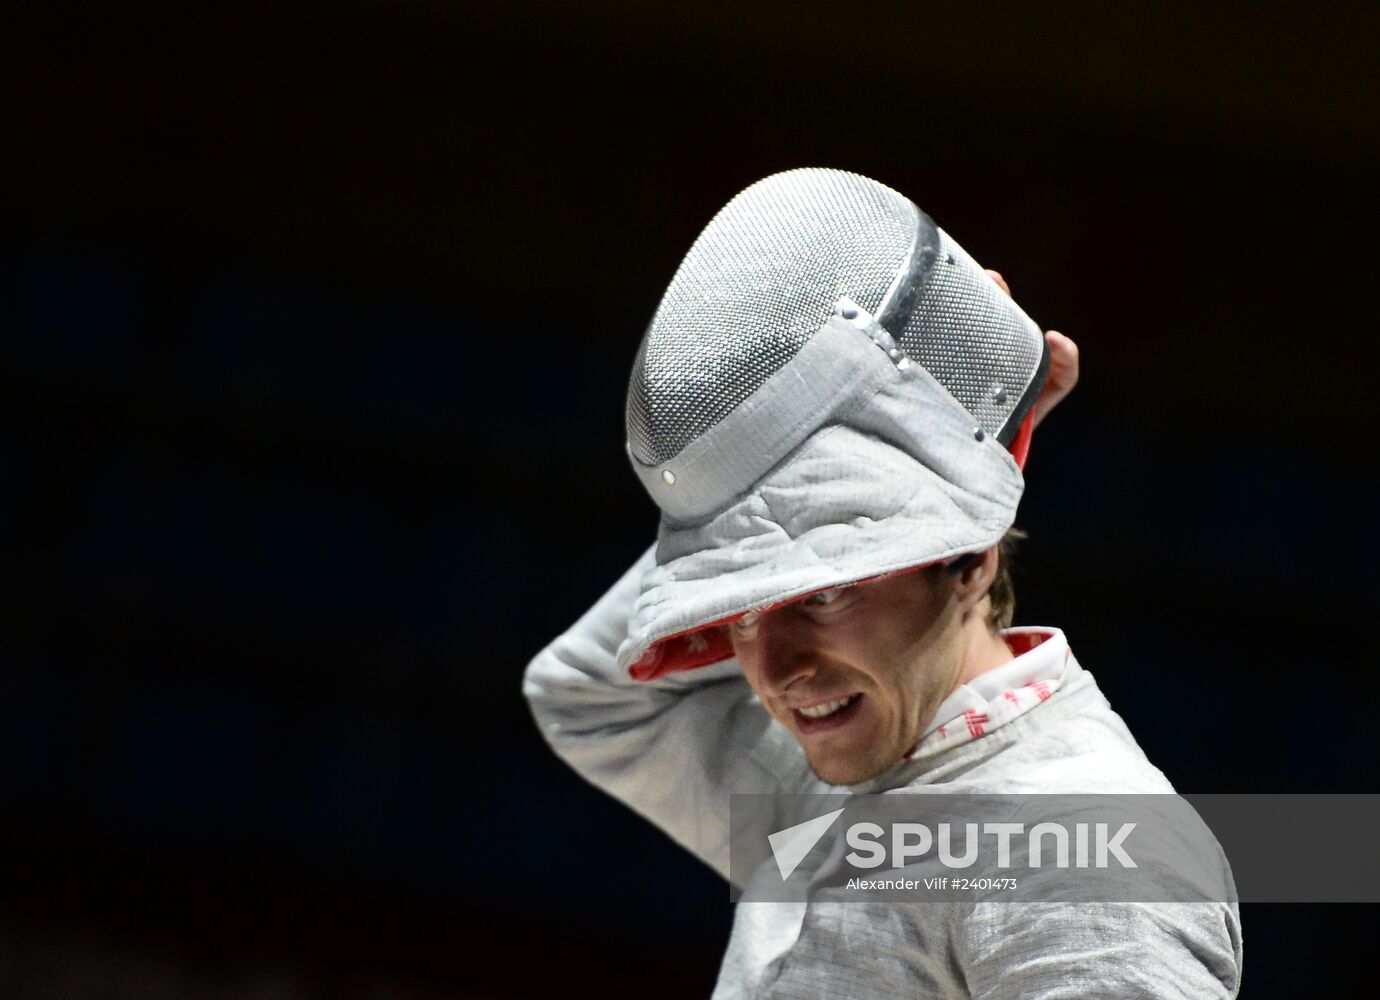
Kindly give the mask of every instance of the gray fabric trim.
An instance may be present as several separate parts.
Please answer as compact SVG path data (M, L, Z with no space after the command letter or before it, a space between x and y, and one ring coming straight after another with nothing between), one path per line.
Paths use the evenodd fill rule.
M730 413L665 464L644 465L628 450L635 472L655 502L672 522L694 523L713 515L750 487L825 422L855 407L873 394L892 374L890 360L848 321L837 315L830 317L792 359ZM673 485L662 477L667 470L675 476Z

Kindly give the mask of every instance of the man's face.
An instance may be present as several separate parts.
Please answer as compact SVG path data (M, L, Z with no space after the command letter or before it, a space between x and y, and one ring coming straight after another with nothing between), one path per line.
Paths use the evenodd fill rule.
M885 772L914 746L937 707L955 685L964 661L962 617L952 578L942 570L916 570L866 584L828 591L765 614L750 616L727 627L748 682L768 711L798 739L815 774L832 785L856 784Z

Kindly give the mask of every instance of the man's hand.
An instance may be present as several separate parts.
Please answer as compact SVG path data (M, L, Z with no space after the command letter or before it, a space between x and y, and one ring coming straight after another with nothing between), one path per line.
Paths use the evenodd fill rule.
M1050 365L1045 383L1034 405L1033 426L1038 427L1048 413L1071 392L1077 383L1079 375L1079 351L1077 346L1070 338L1052 329L1044 334L1050 353ZM1010 288L1001 273L987 268L987 274L1010 296Z

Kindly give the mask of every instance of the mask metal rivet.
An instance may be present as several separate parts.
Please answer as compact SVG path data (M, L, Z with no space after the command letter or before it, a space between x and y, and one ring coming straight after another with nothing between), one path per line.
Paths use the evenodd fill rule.
M843 318L851 320L857 317L858 313L856 309L852 307L845 307L840 311Z
M995 401L999 404L1004 403L1007 398L1007 391L1005 387L999 387L996 390L994 394Z
M661 475L664 482L668 485L674 485L676 482L676 477L674 473L668 469L663 471Z
M982 442L986 436L985 432L980 426L974 430L974 439L979 442Z
M893 361L898 360L901 356L901 352L894 348L888 351L888 355Z
M947 254L947 263L952 266L955 262L955 258L953 254Z

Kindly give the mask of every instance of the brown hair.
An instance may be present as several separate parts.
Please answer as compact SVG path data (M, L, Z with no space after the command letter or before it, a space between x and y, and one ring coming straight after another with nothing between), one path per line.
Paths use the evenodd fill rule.
M1013 621L1016 601L1012 573L1015 551L1018 543L1027 537L1025 532L1013 525L997 544L998 563L996 572L988 592L991 603L989 623L992 628L998 630L1009 627Z

